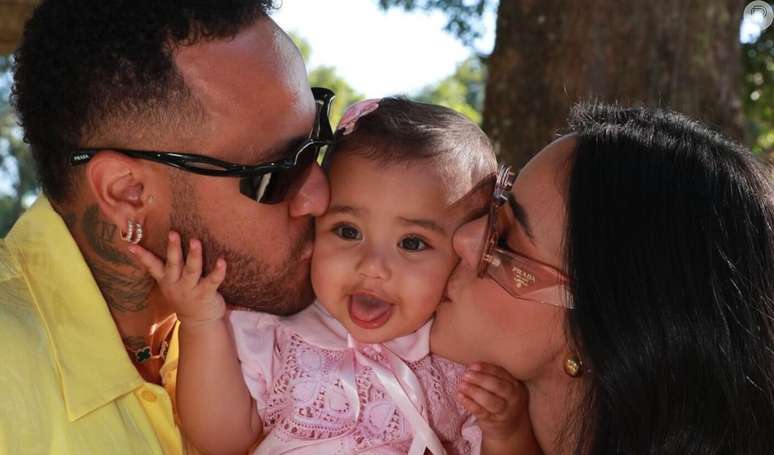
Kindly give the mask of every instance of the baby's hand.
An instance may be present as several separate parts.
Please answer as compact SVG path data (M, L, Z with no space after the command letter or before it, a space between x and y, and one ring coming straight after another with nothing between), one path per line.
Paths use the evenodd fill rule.
M528 396L525 386L504 369L498 366L484 363L477 363L470 366L459 386L458 399L466 409L474 415L482 432L484 449L488 447L495 450L485 450L484 453L541 453L533 435L528 412Z
M130 246L129 251L134 254L157 282L164 296L174 308L181 323L200 323L223 318L226 310L224 299L217 289L224 280L226 271L226 264L222 257L218 259L214 269L206 276L202 278L202 251L201 242L194 239L190 241L188 257L183 265L181 243L179 234L171 231L168 239L166 263L152 253L137 245Z

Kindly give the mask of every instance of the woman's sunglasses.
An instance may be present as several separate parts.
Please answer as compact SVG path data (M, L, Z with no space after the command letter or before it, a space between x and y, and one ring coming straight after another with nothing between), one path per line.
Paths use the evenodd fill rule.
M569 298L566 275L556 268L526 256L500 248L498 244L502 228L507 225L509 218L514 218L513 212L507 203L513 197L511 191L515 176L510 167L502 166L498 172L490 206L484 246L477 270L478 277L489 276L514 298L572 309L573 305Z
M290 153L286 158L279 161L252 165L245 165L227 162L203 155L186 153L137 150L108 147L103 147L75 150L70 157L71 167L86 163L101 150L111 150L135 158L149 160L201 175L221 177L233 177L240 178L240 193L260 203L275 204L283 201L298 178L306 173L311 165L321 158L325 148L333 143L333 133L329 119L329 110L335 95L330 89L316 87L312 89L316 105L316 116L315 123L309 137Z

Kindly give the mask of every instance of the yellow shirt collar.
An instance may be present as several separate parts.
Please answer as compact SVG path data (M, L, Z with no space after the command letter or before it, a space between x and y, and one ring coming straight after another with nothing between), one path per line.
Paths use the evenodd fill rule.
M41 196L35 203L17 222L6 238L6 243L17 259L30 289L34 304L42 319L48 333L55 362L59 370L68 417L73 421L143 385L144 381L129 359L107 305L79 249L64 222L45 197Z

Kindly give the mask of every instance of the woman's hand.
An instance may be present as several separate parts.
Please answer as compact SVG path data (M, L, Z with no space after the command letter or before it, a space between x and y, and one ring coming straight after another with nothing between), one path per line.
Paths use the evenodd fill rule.
M528 412L528 396L525 386L504 369L498 366L484 363L477 363L470 366L459 386L458 399L466 409L474 415L482 432L483 441L482 454L512 453L527 454L538 454L542 453L533 434Z
M139 261L157 282L162 293L175 310L180 323L191 326L222 319L225 314L226 307L222 295L216 291L225 278L226 264L222 258L218 259L214 269L206 276L202 278L202 243L194 238L190 242L188 256L184 263L179 233L170 232L168 240L166 263L147 250L137 245L130 246L129 251L137 257Z

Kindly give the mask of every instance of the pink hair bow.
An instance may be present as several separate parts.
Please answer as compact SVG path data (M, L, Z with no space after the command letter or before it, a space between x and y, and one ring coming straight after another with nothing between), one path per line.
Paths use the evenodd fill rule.
M338 124L337 131L341 131L344 136L352 133L355 130L357 121L364 116L369 114L378 109L380 100L376 99L368 99L356 103L348 107Z

